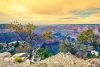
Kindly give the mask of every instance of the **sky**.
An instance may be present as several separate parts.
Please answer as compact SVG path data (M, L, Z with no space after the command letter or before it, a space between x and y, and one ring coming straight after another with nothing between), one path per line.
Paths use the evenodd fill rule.
M12 22L17 21L21 23L31 23L39 25L50 24L100 24L100 0L0 0L0 22L1 24L5 24L5 23L7 24Z

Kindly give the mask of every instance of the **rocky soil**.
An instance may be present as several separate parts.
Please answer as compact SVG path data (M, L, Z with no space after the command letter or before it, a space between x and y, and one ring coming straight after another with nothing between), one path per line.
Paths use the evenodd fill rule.
M16 62L11 58L13 57L14 59L13 55L12 57L11 54L7 52L3 53L0 53L0 67L100 67L100 58L97 58L86 60L81 59L74 56L69 53L66 54L60 53L54 56L53 56L41 61L34 64L30 64L30 60L29 59L25 59L24 61L20 63ZM23 55L25 55L24 52ZM19 54L15 55L18 56L18 55ZM19 57L21 55L20 53Z

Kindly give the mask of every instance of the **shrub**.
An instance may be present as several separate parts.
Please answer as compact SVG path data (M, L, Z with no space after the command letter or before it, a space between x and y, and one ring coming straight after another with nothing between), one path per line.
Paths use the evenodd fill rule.
M64 40L61 40L61 42L60 46L59 51L64 53L64 54L68 52L68 48L67 45Z
M17 41L14 46L15 48L19 46L19 42Z
M94 58L99 58L99 56L97 56L94 54L93 53L91 57Z
M17 57L16 56L15 61L20 63L21 62L23 61L21 57Z
M46 48L40 48L36 53L41 59L42 60L51 56L52 56L52 53L48 47L44 47Z
M62 39L60 46L59 51L64 53L65 54L69 52L71 52L73 45L71 43L67 43L63 40Z
M94 54L87 54L87 58L90 58L88 59L93 58L99 58L99 56L97 56Z
M71 54L75 55L77 52L77 51L74 46L73 48L72 46L71 50Z

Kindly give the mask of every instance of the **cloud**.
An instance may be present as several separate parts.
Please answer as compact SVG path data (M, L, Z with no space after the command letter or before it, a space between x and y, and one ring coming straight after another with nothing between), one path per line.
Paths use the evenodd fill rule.
M78 19L75 17L65 17L67 18L62 18L65 19Z
M93 8L95 9L91 9L81 10L76 10L69 12L71 13L76 17L88 17L97 13L100 13L100 8Z
M63 9L64 3L65 5L65 0L32 0L34 1L31 0L29 3L31 2L32 3L28 5L30 9L33 13L42 14L56 14L62 11Z
M33 20L33 23L37 24L38 21L38 24L43 24L41 23L45 24L62 23L60 24L69 22L72 23L83 23L92 21L99 20L100 14L98 14L100 11L100 4L99 0L0 0L0 20L5 21L7 21L8 24L8 21L17 20L21 21L22 22L32 22Z

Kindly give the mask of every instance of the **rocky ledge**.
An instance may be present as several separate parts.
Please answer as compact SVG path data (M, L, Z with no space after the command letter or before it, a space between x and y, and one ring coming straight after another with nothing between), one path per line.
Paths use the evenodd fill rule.
M97 58L85 60L78 58L74 56L69 53L66 54L60 53L56 55L43 60L36 63L34 64L29 62L31 61L27 58L27 54L25 53L21 53L13 55L9 54L11 53L5 52L4 53L0 53L0 67L100 67L100 58ZM19 63L14 60L16 57L20 57L24 59L22 59L23 61Z

